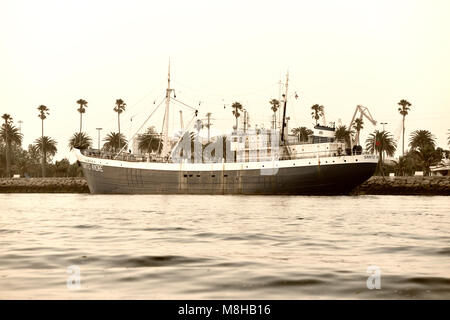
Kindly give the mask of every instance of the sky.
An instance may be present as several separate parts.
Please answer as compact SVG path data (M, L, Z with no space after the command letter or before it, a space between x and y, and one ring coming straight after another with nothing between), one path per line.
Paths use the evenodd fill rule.
M179 100L198 109L200 118L211 111L214 130L228 130L235 124L230 106L233 101L240 101L248 111L252 125L269 127L271 119L270 100L279 97L279 83L289 73L287 114L290 118L289 127L313 126L310 107L317 103L325 106L326 120L348 125L357 104L367 106L379 125L375 127L367 121L361 135L362 141L375 129L382 129L382 121L397 140L400 136L401 118L397 110L399 100L406 99L413 104L406 120L406 136L416 129L428 129L436 136L438 146L446 147L450 120L450 0L400 0L236 1L232 0L222 1L110 1L92 0L40 1L0 0L0 114L9 113L15 122L21 120L25 147L40 136L41 128L37 107L44 103L51 111L44 124L44 132L58 142L57 160L69 156L68 140L79 128L78 98L88 100L88 108L83 117L83 130L90 135L97 147L97 128L102 127L101 135L117 130L117 114L113 111L115 100L121 97L128 105L121 117L121 130L129 139L165 95L169 58L171 62L171 83ZM161 106L147 124L161 129L163 110ZM173 105L170 126L173 132L179 125L179 107ZM193 117L191 110L183 107L183 119L186 125Z

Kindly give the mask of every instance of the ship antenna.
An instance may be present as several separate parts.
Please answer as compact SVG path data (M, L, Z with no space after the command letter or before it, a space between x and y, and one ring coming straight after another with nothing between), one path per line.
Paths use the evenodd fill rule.
M288 89L289 71L288 71L286 75L285 94L283 94L284 98L284 102L283 113L282 122L281 137L281 141L285 143L285 139L284 135L286 126L286 115L287 101Z
M170 88L170 59L169 57L168 74L168 86L166 90L166 104L164 117L163 130L163 147L161 153L163 157L167 156L170 152L169 132L169 110L170 104L171 94L174 90Z

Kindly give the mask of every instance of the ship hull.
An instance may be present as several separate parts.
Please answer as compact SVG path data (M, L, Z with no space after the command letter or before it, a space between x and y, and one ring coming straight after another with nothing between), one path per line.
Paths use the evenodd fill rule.
M95 194L190 194L253 195L319 195L346 194L372 176L376 168L376 160L357 161L323 165L319 163L310 165L282 166L275 170L267 169L263 171L259 169L231 170L189 170L181 167L177 170L163 170L134 167L128 167L123 163L114 165L96 164L85 159L79 159L81 164L91 192Z

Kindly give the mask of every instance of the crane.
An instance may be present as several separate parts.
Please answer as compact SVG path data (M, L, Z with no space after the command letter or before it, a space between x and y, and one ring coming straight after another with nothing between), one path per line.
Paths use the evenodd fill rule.
M367 107L365 107L361 105L357 105L353 116L349 126L350 131L355 121L358 111L360 112L359 119L363 120L361 119L365 116L375 127L378 121L374 120ZM359 141L359 132L357 132L355 138L355 140L350 139L350 148L353 149L353 145L354 141L357 142Z

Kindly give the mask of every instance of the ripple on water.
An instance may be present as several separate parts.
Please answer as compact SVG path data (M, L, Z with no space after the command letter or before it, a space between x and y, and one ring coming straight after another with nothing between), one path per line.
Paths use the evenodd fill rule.
M181 256L170 255L164 256L146 256L136 257L119 255L114 257L104 258L111 267L128 268L160 267L180 265L201 263L210 260L205 258L197 258Z

